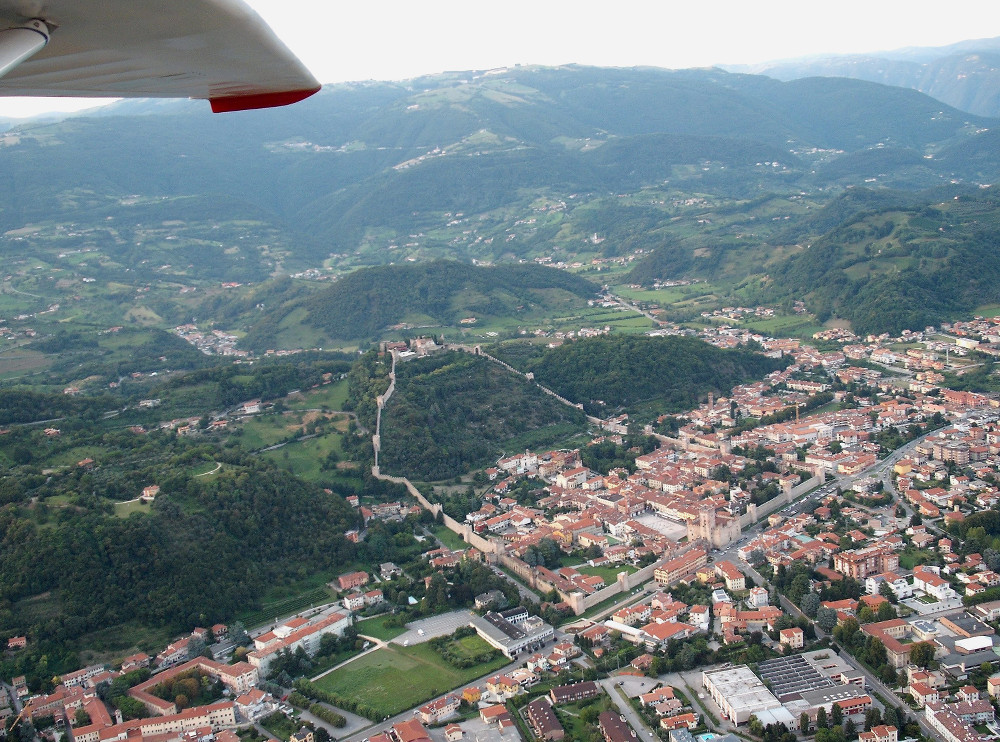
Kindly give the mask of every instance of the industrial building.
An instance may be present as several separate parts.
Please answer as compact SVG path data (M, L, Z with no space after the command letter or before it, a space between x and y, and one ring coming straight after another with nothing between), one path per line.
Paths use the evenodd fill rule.
M765 725L772 723L785 723L791 729L797 722L758 677L746 665L708 672L703 672L703 685L727 718L737 724L746 723L751 715L755 716Z

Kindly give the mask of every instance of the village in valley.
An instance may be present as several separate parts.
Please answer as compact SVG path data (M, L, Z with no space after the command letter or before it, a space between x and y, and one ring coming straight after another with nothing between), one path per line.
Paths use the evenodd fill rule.
M992 355L1000 348L1000 322L984 319L899 336L859 338L841 329L816 334L817 345L741 329L742 318L768 316L760 307L717 311L699 336L718 347L754 346L789 365L677 416L638 426L625 415L591 420L591 445L628 446L639 435L656 442L631 465L602 472L586 467L582 449L530 450L506 455L477 475L477 509L449 513L402 477L410 497L383 503L347 497L364 525L345 536L362 543L374 522L414 528L421 548L419 580L391 561L359 565L328 583L337 600L251 625L199 626L152 656L143 652L61 676L50 693L32 693L22 677L11 678L4 715L73 742L289 740L293 742L408 742L504 739L702 742L743 739L896 742L910 737L967 742L1000 737L994 703L1000 690L1000 554L992 548L1000 489L1000 400L940 387L949 363L973 350ZM233 337L185 326L177 332L200 348L229 354ZM433 340L386 345L393 364L438 351ZM213 429L257 415L270 403L252 400L211 422ZM461 582L471 574L492 588L474 594ZM9 638L7 653L23 651L28 637ZM160 487L149 484L136 498L155 501ZM658 334L691 332L663 322ZM193 419L176 424L197 435Z

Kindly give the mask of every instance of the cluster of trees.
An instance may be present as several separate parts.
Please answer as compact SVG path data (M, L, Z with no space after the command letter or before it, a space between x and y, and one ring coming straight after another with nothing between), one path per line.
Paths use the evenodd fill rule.
M312 714L338 728L346 727L346 718L322 703L313 701L317 699L322 700L331 696L327 692L303 678L295 684L297 689L287 696L287 702L300 709L307 710Z
M633 474L636 469L635 460L637 456L652 452L659 446L659 441L653 436L637 435L630 435L623 445L607 440L584 447L581 451L582 464L594 471L605 474L616 468L624 469Z
M801 562L796 562L790 568L783 565L779 565L770 582L779 592L783 594L796 604L801 605L803 599L811 590L812 569L806 564Z
M149 691L154 695L162 699L174 702L179 709L209 704L221 698L223 694L223 689L221 681L212 678L196 668L179 674L168 680L153 686Z
M848 618L833 629L834 638L843 646L850 651L854 657L866 665L886 684L892 686L897 685L900 681L896 671L888 662L885 647L878 638L861 632L859 622L853 618Z
M874 438L884 453L890 452L921 436L925 432L923 427L916 424L908 425L904 434L894 427L884 428L875 434Z
M19 387L0 389L0 425L20 424L59 418L64 416L82 414L96 403L91 400L86 400L58 393L47 393ZM105 408L112 407L108 403Z
M533 355L526 358L516 358L505 345L496 350L500 357L525 371L533 372L536 379L568 399L582 403L587 411L597 414L613 409L646 406L664 412L674 412L693 408L709 392L728 393L734 386L752 378L759 378L788 364L787 359L773 359L742 349L726 350L717 348L695 338L683 337L660 338L635 335L613 335L574 341L553 349L531 346Z
M277 399L296 389L306 389L321 383L324 372L339 375L348 372L355 360L354 356L337 353L298 355L293 362L286 359L257 361L253 366L226 364L187 373L167 382L159 389L154 388L151 392L162 395L169 402L170 397L193 387L198 389L204 409L224 409L252 399Z
M849 742L857 737L857 726L851 718L844 719L843 712L839 705L833 704L831 713L827 713L825 707L818 709L815 730L810 729L811 724L808 714L803 712L800 717L800 730L805 733L815 731L815 739L821 742ZM897 707L887 706L884 715L880 708L874 706L866 713L864 725L866 731L883 724L897 727L901 735L916 737L920 736L920 727L916 721L907 716L902 706Z
M309 711L315 716L329 723L336 728L341 728L346 726L346 718L342 715L334 711L327 706L320 703L314 703L309 706Z
M365 353L355 361L348 374L348 395L344 407L356 413L361 428L375 431L378 409L377 398L388 390L390 383L391 359L373 350Z
M510 373L489 360L463 353L442 352L425 359L412 360L398 366L395 391L382 415L382 449L380 463L384 471L405 473L412 478L439 480L456 476L495 459L513 439L534 432L534 444L553 443L571 431L577 430L585 422L582 412L559 402L525 380Z
M465 637L476 636L476 630L467 626L458 629L449 636L436 637L430 641L430 645L448 662L452 665L459 668L466 668L491 662L499 656L499 651L490 647L476 655L470 655L464 652L458 642Z
M405 575L383 584L383 593L394 614L385 619L387 625L401 626L416 618L474 605L475 596L495 589L503 593L508 605L517 605L521 599L517 587L513 582L497 574L485 564L468 558L459 562L447 578L429 565L427 561L419 558L409 562L396 558L389 558L404 567ZM410 605L409 597L417 598L417 605ZM424 578L430 576L429 585L425 585ZM412 539L412 526L408 538Z
M476 493L474 485L470 485L463 491L452 490L442 493L432 492L428 499L441 503L445 513L459 522L463 521L466 515L479 509L483 502Z
M559 544L553 539L548 537L544 537L536 544L530 545L525 551L522 558L525 562L531 566L542 566L551 569L557 568L561 565L561 561L564 554Z
M108 705L121 711L124 719L136 719L149 717L150 713L143 703L127 695L128 689L148 679L151 675L149 668L139 668L117 677L109 683L102 683L98 685L97 690L98 696Z
M751 715L748 721L748 730L750 734L758 738L763 742L794 742L798 739L795 733L790 731L784 723L772 723L765 726L755 715Z

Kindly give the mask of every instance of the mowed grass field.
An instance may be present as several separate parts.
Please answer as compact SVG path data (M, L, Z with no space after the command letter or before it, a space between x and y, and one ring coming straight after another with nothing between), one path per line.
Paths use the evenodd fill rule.
M463 669L452 667L427 643L406 647L392 645L363 656L316 682L321 688L370 706L384 716L394 715L505 666L509 661L503 656L491 663ZM480 639L483 652L490 647Z
M369 636L388 641L408 631L403 627L388 627L384 625L386 620L391 614L384 614L373 618L360 620L356 625L358 633Z

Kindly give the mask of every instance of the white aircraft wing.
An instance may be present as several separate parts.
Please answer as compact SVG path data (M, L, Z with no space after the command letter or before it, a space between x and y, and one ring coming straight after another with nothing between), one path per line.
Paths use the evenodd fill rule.
M319 91L319 83L252 9L239 0L0 0L0 30L21 26L35 19L43 21L51 32L48 44L0 78L0 96L104 97L183 97L209 100L215 112L289 105Z

